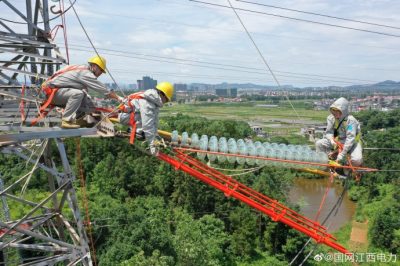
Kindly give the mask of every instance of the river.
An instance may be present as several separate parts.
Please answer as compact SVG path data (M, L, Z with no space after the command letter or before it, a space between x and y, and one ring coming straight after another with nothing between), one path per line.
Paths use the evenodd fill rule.
M320 179L316 179L296 178L292 187L289 193L289 201L292 203L298 203L300 206L300 213L308 218L314 220L317 214L321 202L327 186L328 186L328 178ZM337 230L342 226L351 221L355 212L356 204L350 200L349 201L347 191L336 217L333 212L330 218L325 224L325 226L330 225L327 232L333 232ZM343 190L343 185L335 183L330 189L327 195L325 202L318 219L321 224L338 199Z

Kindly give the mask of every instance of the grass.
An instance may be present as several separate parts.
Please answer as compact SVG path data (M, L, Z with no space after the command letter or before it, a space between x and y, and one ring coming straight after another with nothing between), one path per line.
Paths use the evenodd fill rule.
M223 103L208 103L180 104L174 103L161 109L161 116L172 116L180 113L191 116L202 117L209 119L215 119L243 121L247 122L252 125L259 125L264 127L266 132L277 132L283 130L287 131L284 135L288 135L298 132L305 125L324 124L328 113L327 111L318 111L310 109L310 102L304 101L292 101L295 110L286 102L279 103L277 107L263 107L257 105L266 104L266 102Z
M325 111L318 111L306 109L305 107L295 107L296 112L289 106L285 104L281 104L277 107L261 107L256 105L261 104L266 104L263 102L254 102L248 103L208 103L186 104L174 104L171 106L166 107L162 109L162 115L172 115L178 113L182 113L188 115L207 117L211 119L228 118L232 118L240 120L261 120L267 122L273 122L282 119L288 123L293 120L298 120L296 113L297 112L301 120L324 122L328 113Z

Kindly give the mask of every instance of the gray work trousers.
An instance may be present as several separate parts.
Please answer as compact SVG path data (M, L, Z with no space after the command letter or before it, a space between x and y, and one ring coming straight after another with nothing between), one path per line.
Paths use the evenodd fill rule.
M77 89L69 88L60 88L55 94L52 103L57 106L65 108L62 115L63 117L62 119L66 121L71 121L77 118L77 112L81 116L88 114L95 111L95 107L89 95L85 91Z
M356 145L352 150L350 154L350 159L353 166L359 166L361 165L363 161L362 154L362 148L361 144L358 142L354 145ZM329 152L333 151L333 145L329 139L323 138L324 139L319 139L316 143L316 151L320 152L324 152L328 154Z

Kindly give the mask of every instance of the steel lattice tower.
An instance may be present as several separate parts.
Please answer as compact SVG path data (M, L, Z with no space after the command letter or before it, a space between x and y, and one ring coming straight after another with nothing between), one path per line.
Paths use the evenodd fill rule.
M49 11L57 7L49 7L48 0L35 0L17 1L0 0L0 7L2 15L0 19L0 120L0 152L5 156L19 157L26 165L26 174L21 177L9 176L5 173L0 173L4 186L0 187L1 213L5 214L0 216L0 250L16 250L16 252L9 252L12 256L0 256L0 265L52 265L58 262L63 262L67 265L92 265L90 250L82 216L80 212L76 192L73 185L75 178L67 158L65 148L61 137L78 136L89 134L85 130L69 131L66 136L64 131L55 131L47 127L25 127L17 119L23 84L28 93L34 91L30 96L38 96L33 94L42 81L54 73L65 61L51 37L50 22L62 14L57 10L51 19ZM47 190L34 200L29 192L35 173L40 170L47 173L47 180L41 183L40 191ZM37 108L40 100L30 102L31 108ZM57 151L57 155L52 158L51 147ZM30 115L35 116L37 110L33 110ZM40 180L34 180L37 187ZM10 213L5 212L9 207ZM28 166L30 162L34 167Z

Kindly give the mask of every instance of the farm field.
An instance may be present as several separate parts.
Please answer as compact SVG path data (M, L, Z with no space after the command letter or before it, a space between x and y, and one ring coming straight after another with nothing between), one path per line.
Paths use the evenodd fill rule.
M227 119L247 122L251 125L263 126L265 132L275 132L279 131L283 132L292 133L299 132L300 128L317 124L324 124L329 111L317 111L312 109L312 101L302 101L291 101L295 110L291 107L289 103L282 101L274 106L270 103L266 102L223 103L214 103L174 104L161 109L161 116L172 116L180 113L191 116L202 117L209 119Z

